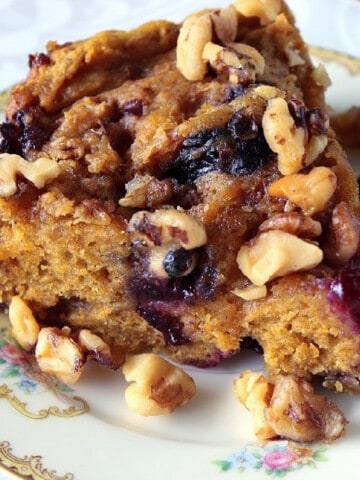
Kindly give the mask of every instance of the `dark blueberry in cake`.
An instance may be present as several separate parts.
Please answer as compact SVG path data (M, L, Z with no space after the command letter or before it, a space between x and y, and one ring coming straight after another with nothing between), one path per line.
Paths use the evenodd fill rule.
M253 117L250 116L241 111L234 114L228 123L227 128L232 137L236 139L244 141L256 139L259 134L259 129Z
M51 61L50 57L47 54L43 53L37 53L35 54L30 54L28 59L29 67L32 68L36 67L40 67L44 65L50 65Z
M182 276L189 269L193 263L193 252L190 250L185 250L184 248L180 248L175 250L170 250L167 254L163 262L163 266L165 271L169 276L170 278L174 278Z
M188 343L191 341L182 333L182 328L177 319L168 312L165 307L163 312L158 305L155 309L149 308L138 308L138 313L152 326L158 330L163 334L166 345L183 345Z
M328 126L329 118L327 113L321 108L316 107L311 109L307 111L306 116L307 126L311 135L325 134L326 130Z
M46 126L41 124L41 108L36 105L29 105L16 113L14 120L19 130L19 136L18 138L19 146L18 150L20 150L24 156L29 150L39 150L49 138L52 132Z
M289 111L295 123L296 127L301 127L305 129L306 129L306 110L305 106L301 101L296 99L293 99L288 102L288 105Z
M2 123L0 126L0 153L12 153L21 154L21 147L19 141L20 132L19 128L15 125L11 123Z
M248 90L248 86L238 85L232 85L227 87L225 95L225 102L230 102L236 98L240 96L242 96L246 94Z
M122 111L125 113L133 114L134 115L139 116L143 115L144 107L145 106L143 100L139 99L134 99L127 102L123 105L122 106Z
M254 339L251 337L244 337L241 342L241 349L244 349L251 350L259 354L263 354L263 349L259 343Z
M324 134L328 125L329 118L327 114L323 109L319 108L314 108L307 110L305 106L300 100L293 99L288 102L289 111L293 118L296 126L304 129L307 136Z
M208 129L186 139L183 143L178 156L166 169L165 175L176 179L179 183L192 184L199 177L212 171L221 171L236 176L247 175L252 173L273 157L264 137L261 126L257 125L253 117L240 110L233 115L228 123L223 128Z
M340 318L345 322L349 322L354 330L360 330L360 256L359 252L356 256L349 260L342 270L337 275L332 281L330 287L330 292L328 296L332 311L339 314Z

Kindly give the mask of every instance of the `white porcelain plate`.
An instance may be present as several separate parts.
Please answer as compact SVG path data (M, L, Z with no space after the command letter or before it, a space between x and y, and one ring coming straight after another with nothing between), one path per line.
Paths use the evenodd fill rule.
M124 399L125 382L120 372L109 371L95 364L88 364L84 374L74 388L68 388L38 370L31 356L22 351L11 336L6 316L0 318L0 480L18 478L45 480L166 480L203 479L209 480L258 479L287 477L291 480L355 478L360 470L360 397L325 393L341 407L349 421L346 436L331 445L300 445L285 441L258 443L252 432L251 414L236 401L232 391L232 382L245 368L262 369L262 360L257 354L248 352L213 369L186 368L197 384L197 394L189 404L168 416L148 418L139 417L127 409ZM313 61L325 63L334 84L328 91L328 103L339 112L354 104L360 106L360 62L336 55L332 57L326 52L315 51ZM191 1L186 1L182 8L176 7L176 15L180 18L192 10ZM352 161L360 173L360 152L351 152ZM153 0L157 7L153 11L154 18L159 18L159 2Z

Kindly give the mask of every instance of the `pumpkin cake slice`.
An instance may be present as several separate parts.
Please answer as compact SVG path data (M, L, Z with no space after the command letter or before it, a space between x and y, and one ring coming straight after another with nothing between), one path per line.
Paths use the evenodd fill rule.
M323 67L314 67L288 7L281 1L238 0L228 7L201 11L190 16L180 25L164 21L151 22L131 31L105 31L90 38L61 45L49 41L46 53L31 54L28 77L12 89L4 123L0 127L0 293L5 308L15 296L25 302L41 325L69 327L73 333L87 329L124 353L150 351L162 353L179 362L209 367L237 354L250 338L260 344L269 376L290 374L309 380L314 375L323 376L326 387L353 392L360 391L360 309L359 198L355 176L330 126L324 102L324 87L329 82Z

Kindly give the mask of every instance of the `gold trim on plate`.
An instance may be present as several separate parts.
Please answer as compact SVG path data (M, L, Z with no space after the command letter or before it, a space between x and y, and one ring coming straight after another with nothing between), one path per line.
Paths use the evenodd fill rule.
M355 57L341 52L320 47L314 46L310 46L309 49L311 54L319 59L325 62L335 62L340 65L347 69L351 75L356 75L360 73L360 58Z
M42 409L37 412L30 412L27 408L27 403L20 400L14 395L10 395L14 392L5 384L0 386L0 399L5 399L19 412L23 415L32 419L43 419L49 416L50 414L55 416L62 417L74 417L86 413L90 410L89 406L85 400L77 396L72 397L72 399L80 404L79 407L81 408L76 408L76 406L72 405L66 409L61 409L56 406L51 406L46 409Z
M58 476L54 471L50 471L42 466L42 457L37 455L26 456L22 458L18 457L13 454L11 444L7 441L2 441L0 444L0 464L14 472L19 474L24 478L29 478L35 480L75 480L74 474L70 473L67 473L63 476Z

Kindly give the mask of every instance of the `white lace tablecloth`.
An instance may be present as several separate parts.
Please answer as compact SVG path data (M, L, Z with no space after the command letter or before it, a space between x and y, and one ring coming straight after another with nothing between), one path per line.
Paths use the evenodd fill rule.
M146 21L161 18L179 22L187 14L205 7L224 6L230 4L232 0L62 0L0 0L0 91L21 80L26 75L28 54L45 51L47 40L56 40L62 42L83 38L104 29L129 29ZM313 44L330 47L360 56L360 19L354 12L359 0L289 0L289 3L296 13L299 25L306 39Z

